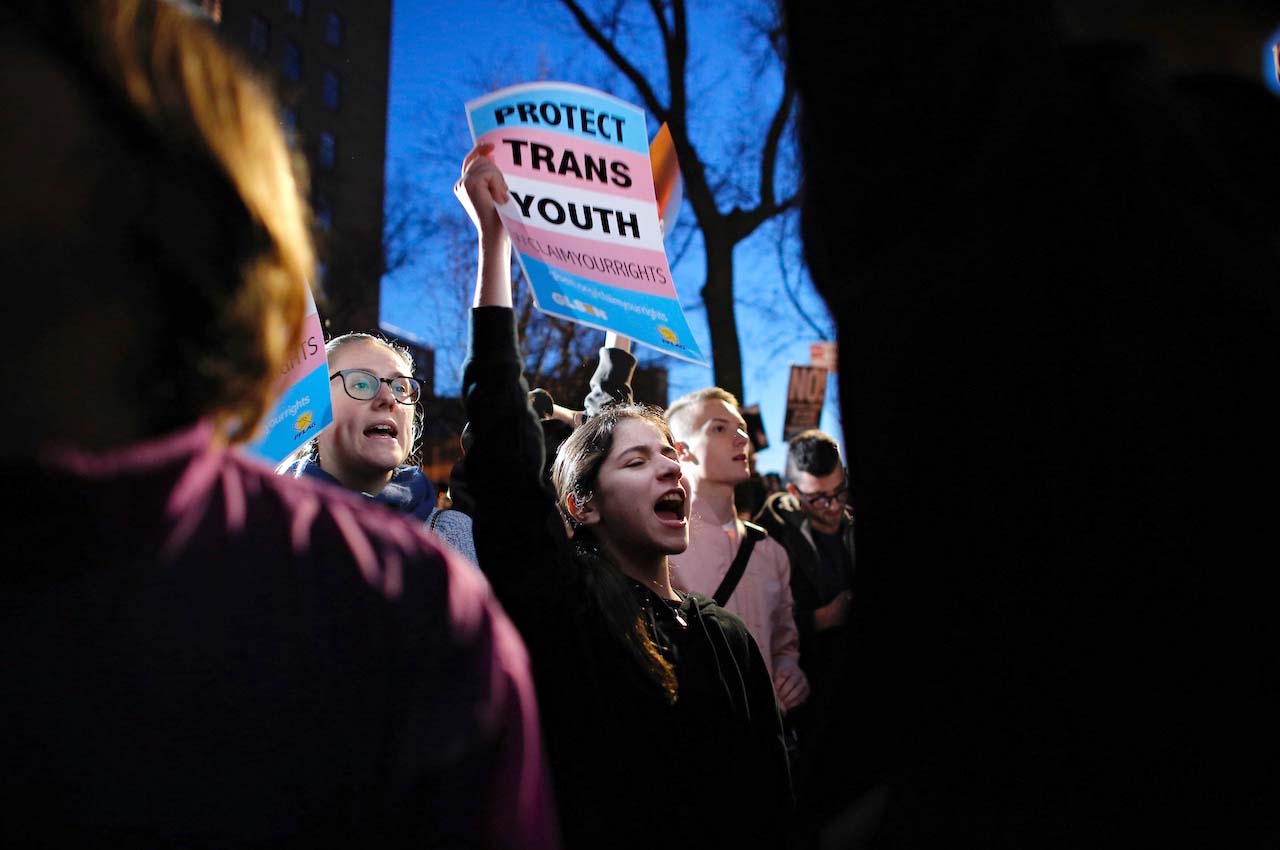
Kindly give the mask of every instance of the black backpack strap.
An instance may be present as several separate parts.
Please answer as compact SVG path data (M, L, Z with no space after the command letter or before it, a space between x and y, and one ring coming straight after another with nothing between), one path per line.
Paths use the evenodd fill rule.
M756 543L768 536L766 530L760 526L750 522L742 521L747 534L741 542L734 560L724 578L714 593L713 598L717 605L723 607L732 595L743 575L752 551Z

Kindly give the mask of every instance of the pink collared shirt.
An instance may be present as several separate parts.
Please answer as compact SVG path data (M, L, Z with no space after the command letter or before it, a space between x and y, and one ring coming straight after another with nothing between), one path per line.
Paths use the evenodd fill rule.
M784 548L774 540L766 538L756 544L741 580L724 607L742 619L759 646L776 690L782 671L793 670L799 675L799 636L794 620L789 561ZM725 527L695 515L690 516L690 543L685 552L670 557L672 584L680 590L712 596L731 565L745 532L744 526L737 520Z

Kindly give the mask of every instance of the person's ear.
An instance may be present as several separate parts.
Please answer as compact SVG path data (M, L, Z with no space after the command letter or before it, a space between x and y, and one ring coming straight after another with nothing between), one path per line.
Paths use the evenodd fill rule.
M595 505L595 499L590 497L580 500L576 494L570 493L566 500L566 506L570 515L575 522L582 526L594 525L600 521L600 514Z
M682 463L696 463L696 458L691 452L688 443L681 441L675 441L673 445L677 453L678 460Z
M786 486L786 492L795 498L799 499L799 492L795 485L789 482Z

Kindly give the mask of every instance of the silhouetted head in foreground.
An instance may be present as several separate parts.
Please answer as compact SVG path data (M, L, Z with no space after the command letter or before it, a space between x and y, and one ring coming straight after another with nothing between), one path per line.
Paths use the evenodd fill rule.
M18 458L43 445L70 444L101 449L161 434L198 419L211 418L231 441L248 438L272 399L276 380L300 332L313 254L297 173L270 95L220 43L211 25L176 3L158 0L4 1L0 9L0 107L14 118L0 137L0 172L6 200L0 212L0 270L5 282L14 353L2 368L10 386L23 388L22 397L2 419L5 451Z

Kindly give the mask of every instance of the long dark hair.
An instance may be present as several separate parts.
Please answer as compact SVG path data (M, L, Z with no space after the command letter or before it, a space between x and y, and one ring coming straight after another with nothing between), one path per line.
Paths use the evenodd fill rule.
M596 498L600 469L611 450L618 423L630 419L645 421L657 427L667 441L672 443L672 436L660 409L638 404L628 403L608 406L573 432L559 448L552 470L552 480L560 509L574 531L575 554L585 570L588 592L611 635L619 641L626 653L636 661L649 679L660 688L669 704L676 701L678 688L674 667L661 653L647 627L643 608L634 591L632 580L621 572L600 547L589 527L579 525L570 511L568 502L571 495L578 506Z

